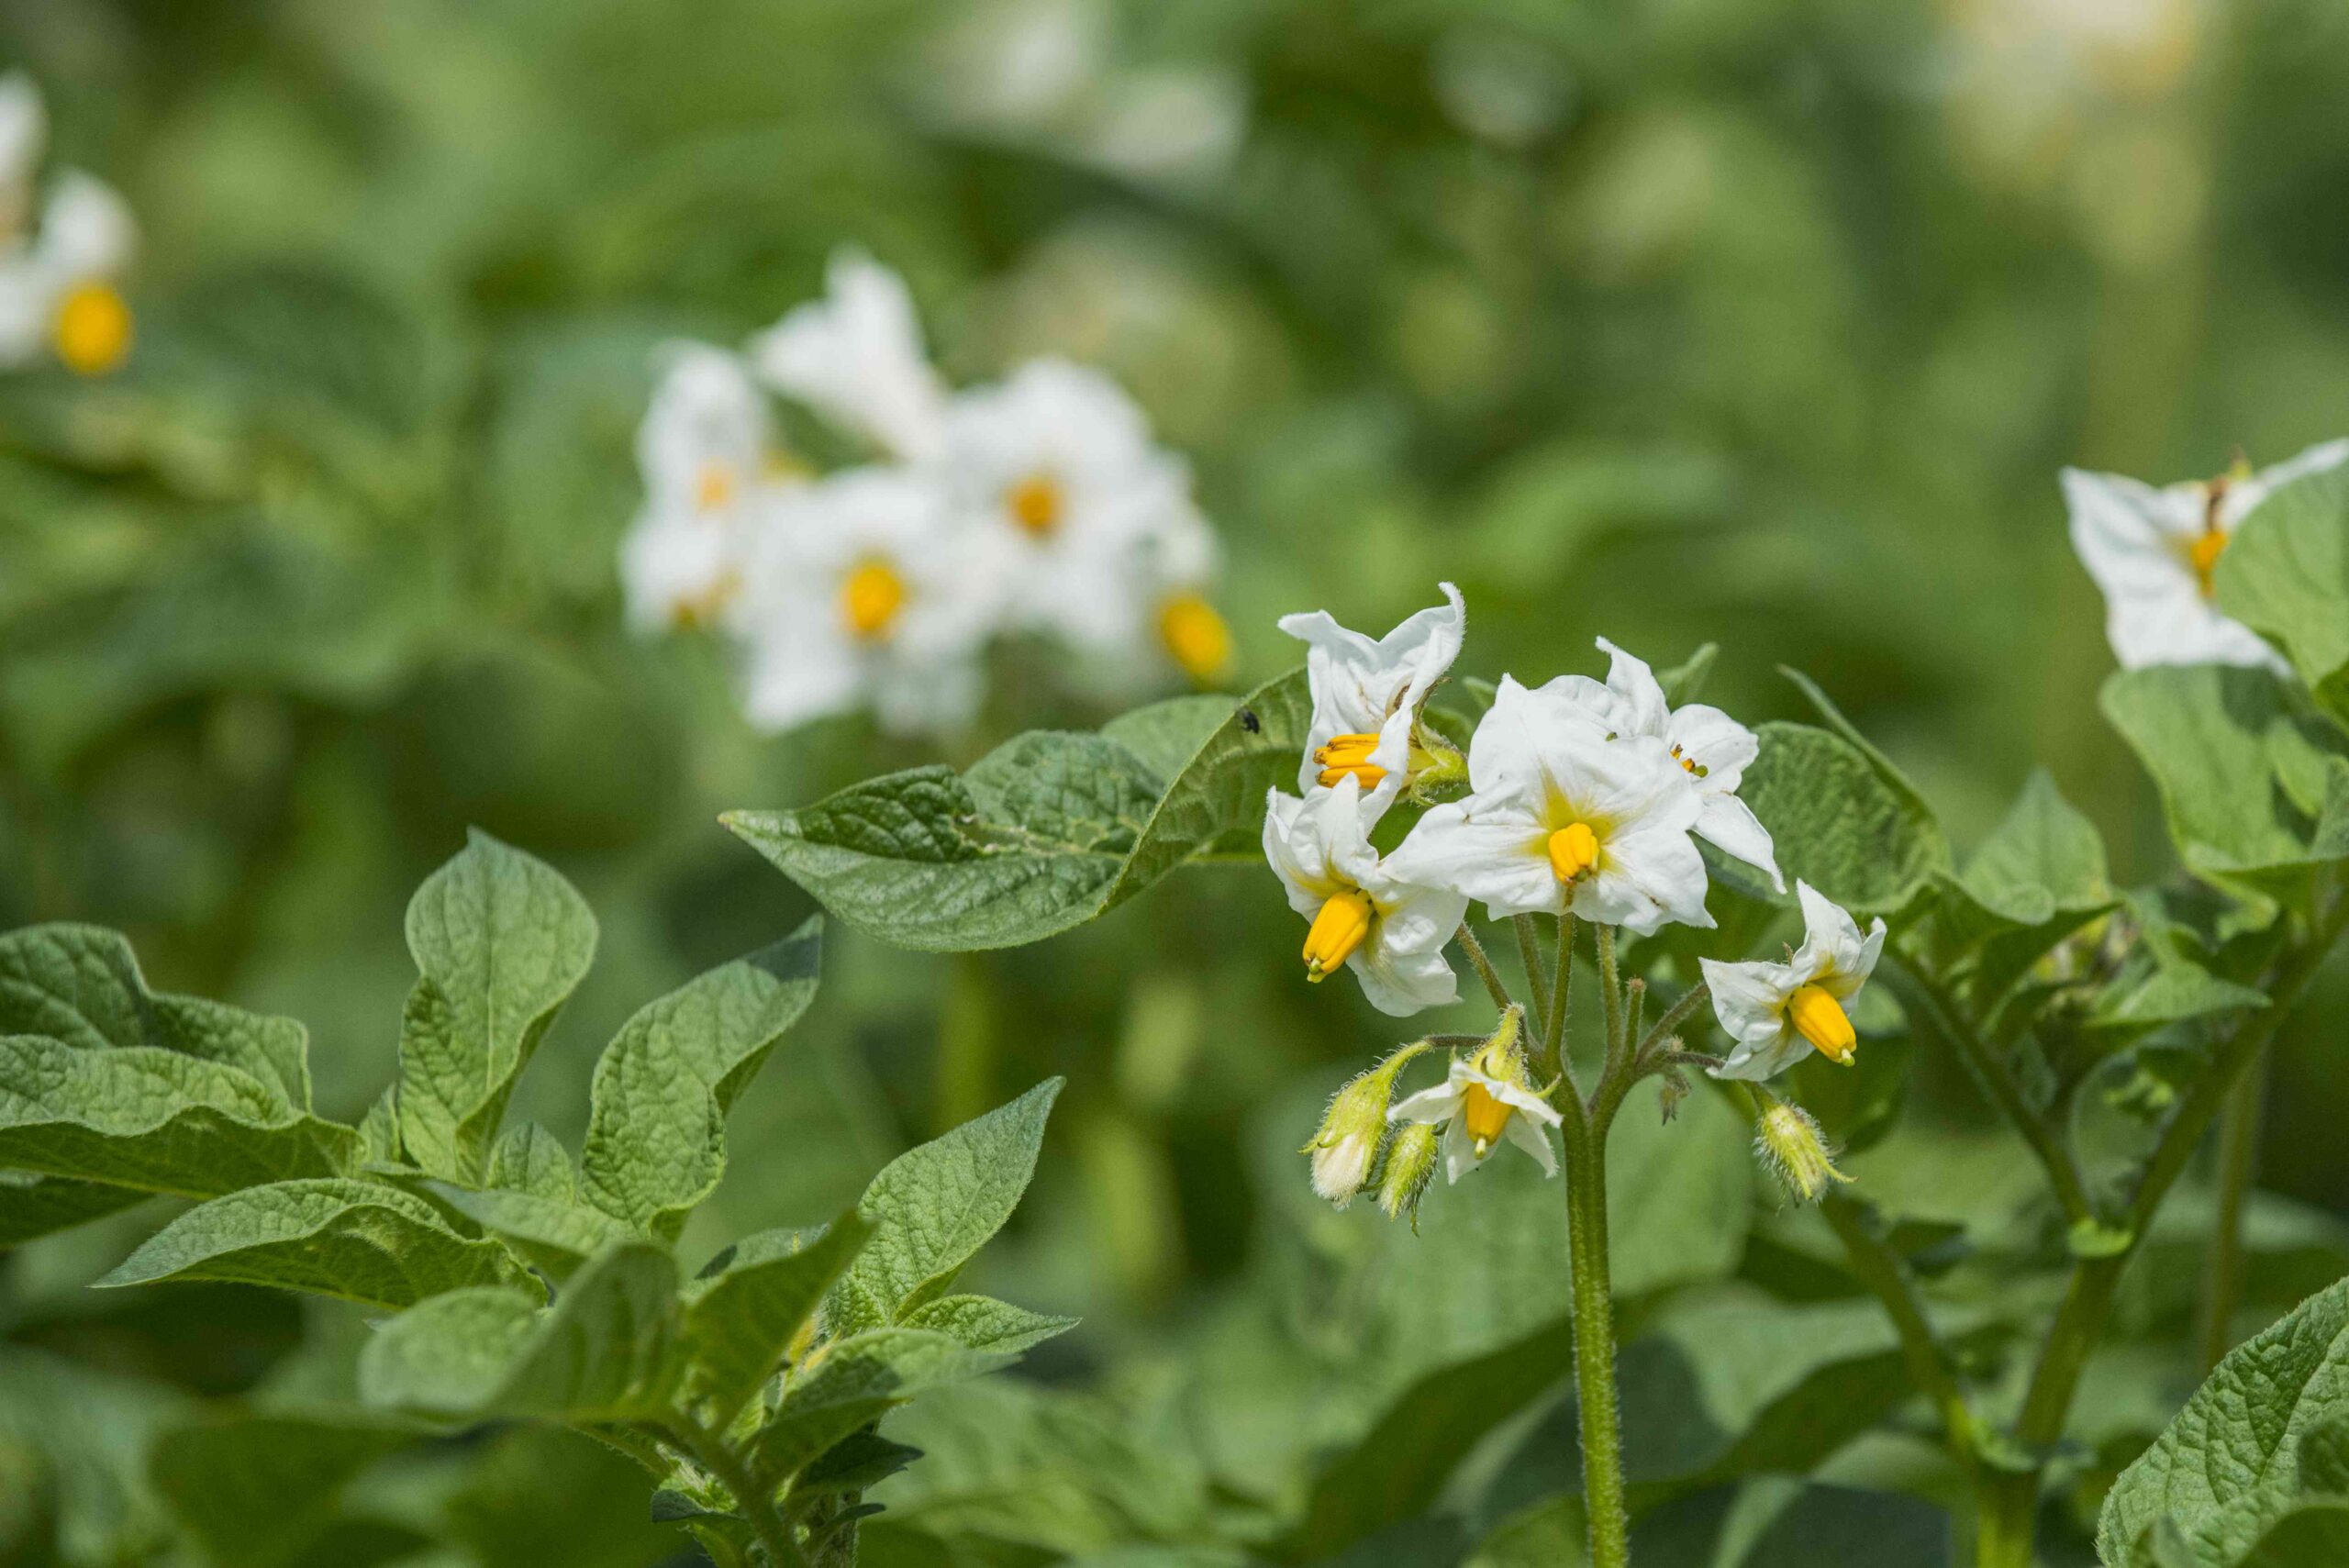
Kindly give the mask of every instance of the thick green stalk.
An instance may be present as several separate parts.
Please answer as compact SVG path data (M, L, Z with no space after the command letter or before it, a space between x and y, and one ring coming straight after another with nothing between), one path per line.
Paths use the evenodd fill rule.
M2200 1371L2207 1375L2232 1345L2232 1329L2243 1280L2243 1211L2254 1183L2268 1059L2264 1055L2248 1069L2226 1099L2220 1125L2218 1157L2218 1210L2203 1277L2198 1328Z
M1627 1568L1629 1554L1609 1272L1605 1168L1606 1123L1571 1104L1565 1111L1564 1140L1575 1360L1585 1500L1591 1568Z
M669 1420L668 1429L707 1473L729 1490L768 1560L769 1568L807 1568L807 1558L795 1540L771 1494L762 1496L744 1461L718 1434L680 1412Z

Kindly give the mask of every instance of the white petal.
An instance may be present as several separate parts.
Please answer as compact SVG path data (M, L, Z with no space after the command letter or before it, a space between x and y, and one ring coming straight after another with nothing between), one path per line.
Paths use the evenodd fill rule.
M1555 1151L1543 1127L1522 1115L1512 1115L1504 1125L1503 1134L1506 1139L1535 1159L1547 1176L1555 1177L1558 1169Z
M23 218L22 210L9 213L30 189L39 167L47 138L46 114L39 87L29 73L20 69L0 75L0 244L11 238L14 226Z
M1308 810L1308 802L1269 790L1263 843L1268 863L1281 880L1293 910L1308 920L1314 917L1330 894L1337 890L1322 855L1319 832Z
M1361 883L1381 911L1377 937L1382 948L1397 955L1439 954L1461 925L1468 902L1467 897L1444 889L1425 887L1396 880L1382 868L1375 881Z
M1471 818L1473 800L1437 805L1427 813L1384 863L1387 874L1411 884L1442 889L1464 898L1486 903L1496 918L1541 910L1556 912L1563 907L1562 890L1547 861L1542 831L1531 818L1506 808Z
M1887 932L1886 922L1879 917L1873 921L1870 930L1854 950L1838 955L1833 969L1819 976L1819 984L1840 1000L1848 1001L1859 993L1879 961Z
M1448 1078L1444 1083L1419 1091L1394 1102L1388 1109L1387 1118L1390 1122L1439 1123L1453 1117L1461 1105L1461 1089Z
M128 265L136 241L136 227L126 202L109 186L89 174L69 170L57 177L43 210L37 250L41 264L59 276L76 279L116 274Z
M844 250L833 254L827 270L827 296L797 306L751 341L746 350L760 373L772 384L902 457L919 460L935 454L941 440L944 390L928 361L909 292L897 274L858 251Z
M1859 964L1864 948L1863 937L1853 917L1806 883L1798 880L1797 894L1806 922L1806 937L1794 957L1793 968L1805 983L1824 973L1849 973Z
M1448 1184L1456 1184L1463 1174L1475 1168L1478 1162L1473 1142L1466 1133L1464 1118L1454 1117L1445 1128L1442 1140Z
M1668 715L1665 696L1649 664L1601 637L1596 645L1610 656L1610 670L1605 684L1615 695L1624 716L1622 733L1661 737L1665 731Z
M1693 831L1735 859L1763 869L1768 875L1776 891L1784 892L1784 880L1775 860L1774 844L1768 833L1745 804L1729 793L1705 793L1700 795L1700 812Z
M1381 1012L1392 1017L1407 1017L1429 1007L1447 1005L1459 999L1457 978L1441 951L1392 951L1380 945L1375 932L1372 940L1348 956L1348 966L1355 973L1366 999Z
M751 725L773 733L790 729L817 717L854 708L864 695L863 672L852 651L837 639L806 633L781 633L753 641L748 662L745 712Z
M1726 793L1735 790L1743 773L1758 753L1758 740L1754 732L1734 720L1720 709L1704 705L1688 705L1672 712L1664 737L1683 758L1704 770L1697 784L1699 794Z
M1574 907L1576 916L1601 923L1619 925L1638 934L1650 934L1669 921L1708 929L1716 924L1704 906L1708 882L1702 856L1685 830L1664 827L1609 836L1597 872L1576 887Z
M1559 698L1580 710L1604 732L1634 732L1631 712L1604 683L1586 676L1573 674L1555 677L1539 689L1542 694Z
M1811 1047L1788 1025L1771 1034L1742 1039L1720 1066L1708 1069L1709 1074L1717 1079L1735 1079L1759 1081L1773 1077L1795 1064Z
M1308 731L1304 769L1312 773L1311 752L1338 734L1379 733L1383 739L1375 760L1393 777L1407 764L1410 717L1458 654L1464 628L1464 609L1457 588L1448 583L1440 585L1447 603L1414 614L1376 642L1342 626L1323 611L1283 617L1280 628L1308 643L1308 675L1313 695L1314 715Z
M1563 1115L1553 1106L1529 1088L1471 1071L1472 1075L1482 1083L1494 1097L1511 1106L1517 1114L1512 1119L1529 1118L1542 1125L1554 1127L1563 1124Z
M1774 1033L1784 1026L1787 1002L1800 983L1790 966L1761 961L1731 962L1700 959L1700 968L1710 992L1714 1011L1724 1031L1741 1041L1761 1033Z

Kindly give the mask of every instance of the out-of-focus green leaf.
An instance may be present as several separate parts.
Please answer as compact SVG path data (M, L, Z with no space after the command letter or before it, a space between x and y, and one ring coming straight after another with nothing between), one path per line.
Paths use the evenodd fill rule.
M590 965L596 941L595 918L569 883L545 863L475 830L466 847L419 886L407 910L406 938L420 973L403 1015L400 1041L401 1077L397 1102L403 1145L409 1158L434 1175L467 1185L478 1184L513 1083L558 1009Z
M903 1328L882 1328L832 1341L821 1362L792 1385L772 1416L749 1440L751 1472L763 1484L780 1485L846 1437L921 1391L974 1377L1009 1363L1010 1356L971 1350L945 1334Z
M2272 495L2235 528L2211 575L2219 607L2283 648L2308 689L2341 721L2349 724L2349 476L2337 468L2301 478Z
M690 1288L685 1317L685 1351L689 1360L687 1394L710 1405L709 1423L723 1429L740 1407L783 1363L796 1335L873 1233L873 1227L852 1209L796 1251L738 1262Z
M247 1188L208 1201L178 1217L98 1283L109 1287L173 1279L224 1281L299 1290L377 1306L403 1308L442 1292L472 1286L504 1285L529 1289L528 1275L496 1241L470 1240L447 1228L424 1200L376 1183L341 1177L273 1183Z
M1892 912L1903 908L1936 875L1949 870L1949 853L1938 826L1913 791L1897 787L1869 756L1841 735L1808 726L1776 722L1759 726L1760 753L1744 776L1739 794L1772 835L1777 862L1789 884L1804 880L1835 902L1856 910ZM1772 896L1767 884L1730 869L1757 896Z
M335 1520L345 1485L368 1465L414 1439L414 1431L359 1410L312 1414L229 1413L209 1417L164 1433L149 1455L149 1471L155 1491L216 1563L276 1568L310 1548Z
M0 1170L0 1251L105 1217L144 1201L150 1195L139 1190L16 1171Z
M1011 1354L1022 1352L1076 1326L1075 1318L1040 1314L1008 1303L976 1295L955 1295L929 1301L905 1316L904 1326L945 1333L971 1349Z
M506 1240L531 1264L560 1281L604 1247L636 1234L629 1227L597 1209L534 1194L492 1187L475 1190L428 1180L423 1188L439 1201Z
M2034 770L2017 802L1992 834L1978 846L1954 882L1977 906L2009 924L2028 927L2047 924L2062 913L2086 917L2111 905L2114 896L2107 878L2105 852L2094 826L2064 798L2044 769Z

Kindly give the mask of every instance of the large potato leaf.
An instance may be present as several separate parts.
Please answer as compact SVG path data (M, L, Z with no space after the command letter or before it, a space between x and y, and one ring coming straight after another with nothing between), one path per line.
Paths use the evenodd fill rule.
M203 1418L164 1433L148 1456L149 1475L159 1496L215 1563L269 1568L293 1562L336 1521L342 1489L361 1470L415 1438L414 1430L359 1412L342 1411L315 1415L230 1413Z
M1950 870L1950 854L1938 825L1919 796L1881 759L1840 733L1799 724L1772 721L1759 727L1760 753L1744 776L1739 794L1772 835L1778 864L1790 888L1799 878L1832 900L1854 910L1891 913L1905 907L1932 878ZM1726 873L1750 892L1767 898L1772 891L1754 873L1729 864Z
M1183 699L1128 716L1099 735L1037 732L1017 738L960 776L943 766L916 769L860 784L799 811L729 813L728 825L852 928L899 946L932 951L1018 946L1060 933L1114 907L1188 860L1252 851L1269 788L1292 786L1310 711L1301 670L1259 688L1199 740L1203 699ZM1180 767L1163 772L1189 742Z
M2211 577L2220 608L2279 645L2310 692L2338 718L2349 724L2349 473L2338 468L2301 479L2271 495L2234 531Z
M1009 1363L1010 1356L974 1351L944 1333L904 1328L883 1328L848 1336L829 1345L823 1360L789 1387L772 1417L748 1442L751 1472L763 1485L779 1485L850 1435L921 1391L985 1373Z
M685 1333L690 1363L687 1393L709 1405L709 1423L723 1430L741 1407L783 1363L795 1337L872 1234L872 1226L852 1209L800 1246L750 1258L736 1250L718 1272L699 1283L685 1308Z

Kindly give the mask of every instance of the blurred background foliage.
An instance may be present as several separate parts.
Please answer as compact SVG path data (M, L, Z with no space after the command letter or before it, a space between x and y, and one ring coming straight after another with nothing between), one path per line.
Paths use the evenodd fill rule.
M1190 459L1230 554L1222 596L1252 680L1294 661L1274 617L1315 605L1375 629L1461 583L1475 673L1594 670L1599 631L1664 664L1720 640L1710 698L1749 721L1806 713L1776 665L1807 671L1920 782L1965 846L2042 763L2102 828L2121 882L2169 874L2154 800L2092 700L2110 666L2096 590L2070 557L2054 473L2065 462L2172 480L2277 458L2349 428L2349 11L2315 0L2229 8L2210 0L1190 0L1190 4L560 0L16 0L0 17L0 56L44 83L59 155L122 186L144 228L132 363L104 382L32 372L0 380L0 921L97 920L129 931L155 983L305 1019L325 1112L355 1117L381 1084L410 969L399 930L406 893L475 823L561 865L599 912L601 961L525 1079L516 1107L574 1139L593 1052L638 1001L791 927L806 902L713 821L930 757L846 720L767 740L743 727L715 648L623 633L613 553L638 498L629 447L657 342L680 333L730 343L814 292L833 247L856 242L906 272L957 380L1053 350L1111 369ZM737 1160L700 1240L832 1213L886 1155L1058 1071L1073 1080L1029 1210L987 1269L1022 1301L1087 1318L1016 1381L940 1400L899 1433L933 1455L895 1485L871 1557L907 1564L1290 1561L1558 1562L1575 1536L1557 1202L1497 1167L1409 1233L1313 1204L1293 1150L1331 1084L1398 1031L1345 988L1298 984L1295 928L1269 875L1203 873L1041 951L942 961L837 936L822 1002L735 1114ZM1623 1136L1625 1374L1646 1560L1660 1563L1939 1560L1955 1478L1914 1427L1889 1335L1809 1217L1778 1209L1722 1106L1700 1094L1671 1129ZM121 1298L81 1292L158 1218L153 1207L10 1254L0 1274L0 1513L55 1516L72 1563L193 1551L146 1447L224 1396L312 1402L346 1391L356 1318L225 1286ZM639 1564L675 1552L621 1462L568 1438L518 1430L395 1454L355 1481L305 1561ZM1954 1068L1887 1042L1901 1125L1852 1167L1934 1268L1986 1377L2053 1286L2058 1229ZM2349 1265L2338 1044L2305 1022L2283 1052L2254 1241L2254 1306L2268 1317ZM2198 1226L2187 1211L2132 1277L2125 1336L2091 1371L2079 1498L2051 1551L2079 1562L2098 1488L2189 1388ZM1100 719L1015 656L967 756L1024 726ZM2306 1017L2349 1005L2336 973Z

